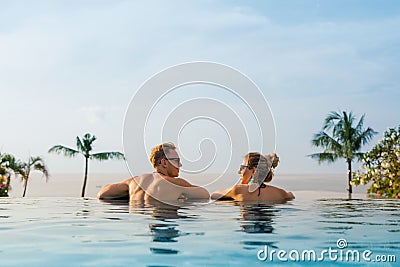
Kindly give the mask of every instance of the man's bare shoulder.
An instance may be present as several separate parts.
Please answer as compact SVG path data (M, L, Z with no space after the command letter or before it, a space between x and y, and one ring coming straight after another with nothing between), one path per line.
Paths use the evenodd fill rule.
M136 183L143 180L151 177L151 178L153 177L153 173L146 173L148 174L143 174L136 176L135 176L130 179L133 179L129 182L136 182Z
M147 174L143 174L138 176L133 177L133 178L130 182L129 187L134 189L135 188L139 188L139 187L145 190L146 190L155 182L155 178L153 174L151 173Z
M183 178L175 177L168 177L165 179L172 183L179 186L186 187L193 187L193 185L184 179Z
M121 184L125 184L129 185L134 179L134 177L131 177L121 182Z

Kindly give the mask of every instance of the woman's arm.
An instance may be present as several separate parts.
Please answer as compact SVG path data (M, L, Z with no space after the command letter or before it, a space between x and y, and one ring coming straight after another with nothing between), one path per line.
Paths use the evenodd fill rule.
M103 187L97 195L98 200L99 199L115 199L125 197L129 197L129 185L133 178L130 178L120 183L113 184L109 184Z
M293 193L291 192L286 192L286 199L293 200L291 199L295 199L295 197Z

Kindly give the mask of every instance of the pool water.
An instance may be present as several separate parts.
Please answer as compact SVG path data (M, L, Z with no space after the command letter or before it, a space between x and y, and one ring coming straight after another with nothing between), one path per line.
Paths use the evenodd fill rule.
M208 204L200 203L188 203L181 207L175 207L164 205L148 205L130 204L123 202L102 202L93 198L52 198L0 198L0 266L246 266L272 266L281 264L327 266L335 265L358 266L372 265L377 266L399 266L400 256L400 201L394 200L328 198L313 199L305 197L284 203L243 203L227 201ZM348 250L371 251L368 260L373 260L378 255L387 262L367 262L362 258L358 261L345 261L344 254ZM296 251L314 250L318 258L321 251L330 249L339 251L329 258L328 254L323 254L323 259L296 258ZM278 258L277 254L279 250L287 252ZM273 249L277 252L271 258L269 254ZM338 257L342 251L342 260Z

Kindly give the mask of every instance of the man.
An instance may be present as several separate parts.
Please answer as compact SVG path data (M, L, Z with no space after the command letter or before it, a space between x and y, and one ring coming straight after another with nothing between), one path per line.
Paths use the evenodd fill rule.
M150 156L150 160L154 168L155 172L151 174L144 174L130 178L120 183L107 185L103 187L97 196L100 199L115 199L127 197L129 196L130 201L142 201L147 202L155 200L162 201L177 201L181 199L188 199L209 198L209 192L204 188L197 186L191 184L182 178L178 178L179 173L179 169L182 165L179 156L173 143L164 143L153 148Z

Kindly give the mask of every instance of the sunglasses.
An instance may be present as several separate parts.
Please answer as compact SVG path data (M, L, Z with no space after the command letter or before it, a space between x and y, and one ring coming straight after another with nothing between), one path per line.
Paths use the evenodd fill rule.
M240 165L239 171L241 171L246 168L249 168L249 166L244 165Z
M180 162L180 158L165 158L170 161L175 161L179 166Z

